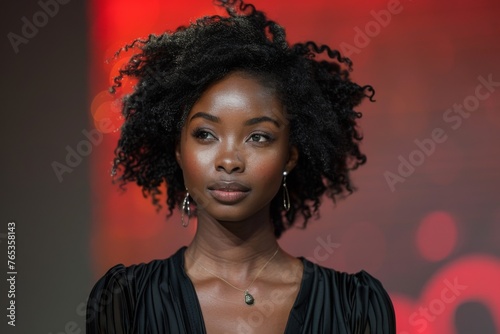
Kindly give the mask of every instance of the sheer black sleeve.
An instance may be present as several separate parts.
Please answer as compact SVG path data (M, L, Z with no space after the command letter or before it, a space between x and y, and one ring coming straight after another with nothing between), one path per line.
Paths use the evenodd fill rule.
M135 306L135 300L131 275L127 275L127 269L121 264L113 267L97 282L91 292L87 303L86 326L86 334L118 334L131 333L133 329L130 328Z
M364 270L352 276L353 281L351 285L353 296L353 302L351 322L351 326L353 333L360 334L396 334L395 315L393 306L388 294L379 281Z

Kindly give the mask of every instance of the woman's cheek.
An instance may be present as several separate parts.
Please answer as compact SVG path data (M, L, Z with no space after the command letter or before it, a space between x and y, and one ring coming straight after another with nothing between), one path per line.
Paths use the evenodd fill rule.
M261 179L261 183L265 184L268 186L276 184L281 184L281 180L283 171L283 158L276 154L272 154L260 159L255 158L251 159L253 165L251 169L253 175L257 175ZM249 173L251 168L248 168Z
M187 187L201 187L203 180L202 176L205 175L211 171L210 168L213 165L211 156L210 151L204 150L201 151L195 147L187 145L184 149L183 156L183 173L185 181Z

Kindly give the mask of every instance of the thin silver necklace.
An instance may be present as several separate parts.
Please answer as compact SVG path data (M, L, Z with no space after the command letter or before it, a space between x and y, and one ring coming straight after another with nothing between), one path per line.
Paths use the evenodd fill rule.
M259 276L260 274L263 270L273 259L277 254L279 249L279 245L276 250L272 256L269 259L260 269L257 274L252 281L248 286L246 289L242 289L235 286L222 277L213 272L202 265L196 262L196 260L190 255L191 258L194 262L196 264L209 273L214 276L221 280L233 288L239 291L244 292L244 300L247 305L253 305L255 301L255 299L252 294L250 294L248 290Z

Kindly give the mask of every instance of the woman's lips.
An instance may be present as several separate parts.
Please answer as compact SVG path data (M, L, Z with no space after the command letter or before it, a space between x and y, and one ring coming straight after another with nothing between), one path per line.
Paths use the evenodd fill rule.
M209 185L208 189L210 193L215 199L224 204L233 204L237 203L245 198L250 193L250 188L240 183L236 182L220 181L222 182L216 182L210 185Z
M226 204L235 204L237 203L246 197L249 193L249 192L225 190L209 190L209 191L214 198L220 202Z

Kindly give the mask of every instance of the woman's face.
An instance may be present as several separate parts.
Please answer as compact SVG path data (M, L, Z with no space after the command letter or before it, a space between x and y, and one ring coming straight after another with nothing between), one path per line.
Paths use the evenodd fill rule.
M289 124L286 120L283 106L277 95L271 88L264 86L256 79L239 71L228 75L208 88L194 105L187 117L183 127L179 144L176 149L176 158L183 171L184 180L190 194L196 202L198 211L204 211L212 217L220 221L239 221L249 218L258 213L269 212L269 204L280 188L284 171L289 172L295 165L298 157L296 149L289 146Z

